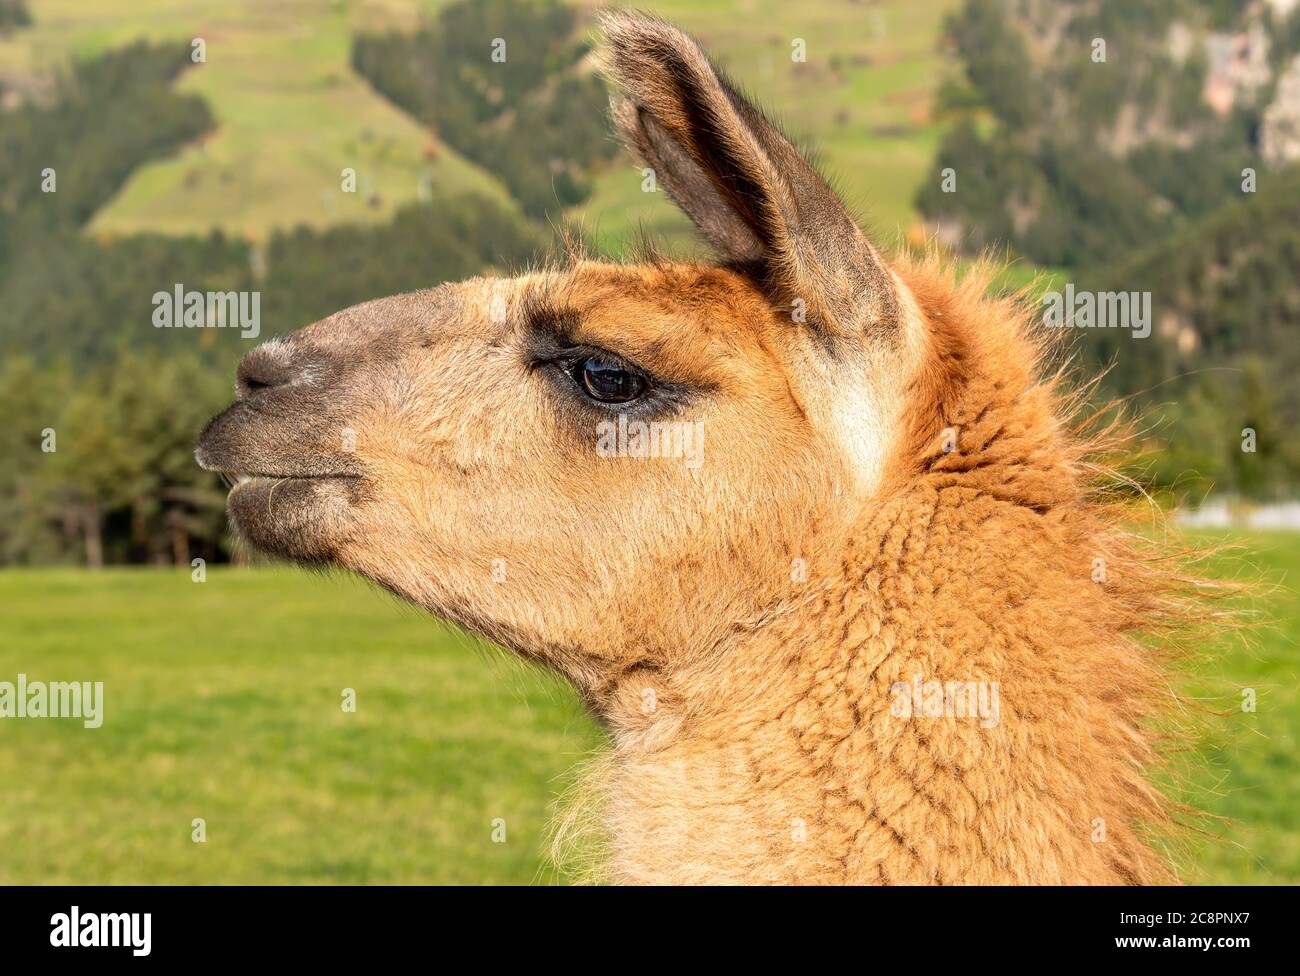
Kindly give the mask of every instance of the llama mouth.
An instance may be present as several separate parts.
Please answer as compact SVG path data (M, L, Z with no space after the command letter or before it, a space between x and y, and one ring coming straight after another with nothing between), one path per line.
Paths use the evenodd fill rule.
M194 458L203 469L219 474L229 489L226 505L230 523L236 534L253 547L271 555L312 563L328 562L351 532L355 508L364 501L366 492L364 475L355 457L321 453L311 448L322 439L319 431L280 426L278 430L244 422L247 407L237 403L208 424L199 439Z
M335 473L292 474L280 473L248 473L219 470L219 474L232 493L247 486L257 486L261 484L295 481L356 481L359 476L354 474L341 472Z

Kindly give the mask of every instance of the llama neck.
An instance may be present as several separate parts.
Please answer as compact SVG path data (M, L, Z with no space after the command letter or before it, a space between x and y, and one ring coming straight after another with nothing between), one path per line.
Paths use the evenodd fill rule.
M883 508L846 557L844 575L736 642L693 688L682 690L679 708L669 687L662 719L621 739L605 781L616 880L641 882L912 883L1116 883L1157 879L1163 869L1135 831L1138 819L1159 819L1158 801L1139 774L1152 757L1140 724L1153 677L1134 646L1123 637L1103 584L1093 581L1093 560L1104 544L1088 530L958 488L923 488Z

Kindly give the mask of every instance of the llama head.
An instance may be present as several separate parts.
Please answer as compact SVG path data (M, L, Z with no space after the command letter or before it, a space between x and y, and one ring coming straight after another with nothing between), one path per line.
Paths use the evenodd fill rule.
M606 19L617 126L719 255L717 264L577 262L511 279L477 279L353 307L248 353L237 372L237 401L204 430L197 457L205 467L244 476L228 498L233 524L252 545L299 561L346 566L444 617L559 669L596 697L631 669L682 667L787 593L793 577L833 563L854 518L879 495L895 458L904 391L919 369L928 342L921 316L908 289L862 234L837 196L785 136L719 74L693 40L660 21L620 15Z

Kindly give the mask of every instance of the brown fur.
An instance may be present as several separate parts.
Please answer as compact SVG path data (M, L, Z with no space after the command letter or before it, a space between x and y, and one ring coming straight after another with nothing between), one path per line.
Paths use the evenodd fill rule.
M1170 635L1187 616L1187 586L1120 529L1120 514L1094 499L1096 443L1071 428L1071 397L1043 373L1043 350L1016 301L990 299L979 273L958 282L933 258L884 260L793 146L725 82L690 39L658 21L617 15L608 21L621 127L724 259L722 264L586 262L511 279L481 279L361 305L250 353L240 371L240 400L205 431L198 458L209 467L261 476L231 492L232 519L254 544L297 559L352 567L410 600L565 674L611 732L615 746L592 781L609 847L604 877L630 882L915 883L1145 883L1170 877L1143 832L1168 821L1168 806L1151 786L1153 719L1173 700L1160 658L1138 634ZM706 463L596 456L593 427L602 416L537 351L555 345L592 347L624 358L679 393L663 415L704 424ZM895 682L998 682L1001 719L990 727L963 717L901 717L894 712ZM345 431L355 432L355 451L338 446Z

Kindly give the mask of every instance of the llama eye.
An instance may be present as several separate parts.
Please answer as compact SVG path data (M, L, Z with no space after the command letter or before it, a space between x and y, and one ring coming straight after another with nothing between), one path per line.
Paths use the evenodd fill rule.
M575 378L586 395L597 401L607 403L627 403L640 397L645 392L646 382L642 376L618 363L599 357L591 357L578 362L575 367Z

